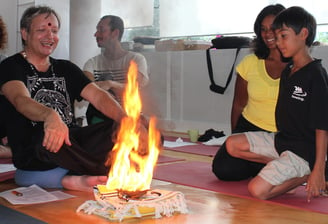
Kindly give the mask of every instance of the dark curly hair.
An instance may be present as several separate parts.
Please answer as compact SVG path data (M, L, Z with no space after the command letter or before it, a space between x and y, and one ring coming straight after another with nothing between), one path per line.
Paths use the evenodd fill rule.
M7 42L8 38L7 29L6 25L3 20L1 16L0 17L0 48L1 50L5 48L7 46Z
M270 15L274 15L275 16L285 9L284 5L278 4L274 4L276 5L269 5L262 9L260 13L258 15L255 21L254 26L254 31L256 35L254 39L252 44L254 52L257 57L261 59L266 59L269 55L270 51L269 49L264 42L261 35L261 30L262 22L264 18Z

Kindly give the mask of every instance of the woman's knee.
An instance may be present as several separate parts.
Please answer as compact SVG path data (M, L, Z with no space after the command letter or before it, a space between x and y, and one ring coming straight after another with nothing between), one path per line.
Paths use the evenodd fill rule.
M226 149L227 151L232 157L239 158L239 156L240 152L249 149L249 144L245 134L238 134L230 136L229 136L226 141Z
M228 160L229 162L229 156L226 150L226 147L225 142L219 149L213 159L212 164L212 172L220 179L224 178L224 176L226 176L227 169L226 169L228 164L229 166Z
M217 158L213 160L212 165L212 171L218 179L222 180L226 180L229 179L230 175L231 175L229 169L227 165L230 165L224 160L220 160Z
M240 166L239 161L229 155L226 150L225 145L221 145L224 147L221 147L215 156L212 162L212 172L215 174L218 179L226 181L231 181L240 180L240 174L239 167Z
M226 141L226 150L229 155L235 157L235 154L237 146L236 141L237 143L237 136L229 136Z

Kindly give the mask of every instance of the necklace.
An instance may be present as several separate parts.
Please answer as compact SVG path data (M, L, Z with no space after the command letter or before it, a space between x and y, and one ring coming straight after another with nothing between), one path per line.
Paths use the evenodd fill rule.
M42 78L40 78L38 72L33 64L28 61L26 52L25 51L21 51L23 52L21 53L24 58L28 63L33 73L36 78L36 82L35 83L31 89L34 91L39 87L41 86L42 87L46 90L46 89L43 83ZM39 65L50 65L50 69L52 74L52 77L46 79L52 79L53 84L54 88L55 92L56 91L59 85L58 85L56 76L54 72L54 69L52 63L48 62Z
M40 65L41 66L51 65L52 64L48 61L44 63L34 64L36 66ZM27 55L25 51L22 51L21 53L25 60L26 60L31 64L28 60L28 59Z

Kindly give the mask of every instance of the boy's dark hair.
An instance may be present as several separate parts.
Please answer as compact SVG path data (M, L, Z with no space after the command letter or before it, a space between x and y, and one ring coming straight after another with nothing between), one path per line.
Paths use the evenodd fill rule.
M293 29L296 34L299 34L302 28L306 28L308 31L308 36L305 43L309 47L311 46L314 41L316 33L316 21L314 17L302 7L294 6L293 6L281 12L275 19L272 26L273 30L280 29L285 25L286 26L292 29Z
M254 32L256 35L256 37L253 42L254 49L254 53L258 58L262 59L266 59L269 55L270 51L263 40L262 35L261 37L262 22L264 18L270 15L276 16L277 15L283 10L286 8L282 5L280 4L277 4L273 5L269 5L262 9L260 13L258 15L255 21L254 26Z
M109 23L108 25L110 26L111 30L112 31L116 29L120 30L119 31L119 40L121 40L123 35L124 29L124 24L123 20L119 17L114 15L106 15L102 17L101 20L105 19L109 19Z

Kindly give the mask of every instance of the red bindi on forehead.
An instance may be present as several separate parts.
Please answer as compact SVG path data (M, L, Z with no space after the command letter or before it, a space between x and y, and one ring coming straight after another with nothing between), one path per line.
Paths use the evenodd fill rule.
M53 25L49 22L48 25L49 26Z

